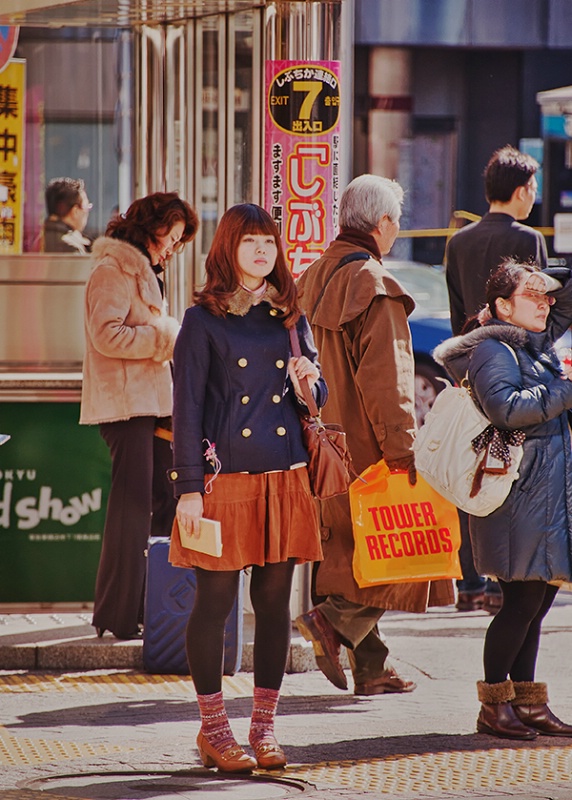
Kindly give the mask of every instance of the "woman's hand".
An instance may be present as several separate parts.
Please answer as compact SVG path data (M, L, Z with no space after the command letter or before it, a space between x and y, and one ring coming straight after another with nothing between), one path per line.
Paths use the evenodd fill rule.
M524 288L528 290L544 293L555 291L562 288L562 284L554 278L541 272L535 272L530 275L526 281Z
M177 523L190 534L198 537L199 533L199 523L200 519L203 514L203 495L199 492L182 494L179 498L176 510Z
M320 373L317 367L305 356L298 357L300 358L291 357L288 363L288 373L291 379L297 396L300 400L304 401L299 381L304 378L308 378L309 387L312 388L320 377Z

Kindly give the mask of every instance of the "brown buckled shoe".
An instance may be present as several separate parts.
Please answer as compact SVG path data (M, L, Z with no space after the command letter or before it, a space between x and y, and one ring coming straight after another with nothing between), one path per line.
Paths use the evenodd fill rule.
M304 638L312 643L317 665L329 681L338 688L344 690L348 688L347 680L339 660L341 645L341 640L335 629L316 607L308 612L296 618L295 623L298 629Z
M408 693L413 691L416 687L416 682L405 680L398 675L393 668L385 670L380 677L372 681L354 685L354 695L367 696L379 695L389 693Z

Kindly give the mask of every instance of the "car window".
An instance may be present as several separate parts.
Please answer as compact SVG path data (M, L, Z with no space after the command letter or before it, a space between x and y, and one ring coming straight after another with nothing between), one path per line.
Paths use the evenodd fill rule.
M449 316L449 308L448 295L444 270L417 262L393 261L386 259L384 264L416 301L414 316L421 316L445 318Z

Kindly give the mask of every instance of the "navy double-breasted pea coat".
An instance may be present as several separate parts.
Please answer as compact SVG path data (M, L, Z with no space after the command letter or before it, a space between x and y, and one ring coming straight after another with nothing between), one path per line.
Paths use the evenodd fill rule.
M174 465L171 475L176 495L204 490L204 475L213 473L204 455L209 443L214 445L223 473L249 472L254 473L289 469L293 465L307 462L308 456L303 444L296 397L287 373L287 364L290 356L289 335L280 318L279 312L268 301L252 307L244 316L228 313L223 317L217 317L199 305L187 310L175 348L174 359ZM297 324L302 354L317 364L317 353L306 317L301 317ZM325 383L321 377L312 389L318 406L323 406L328 395Z

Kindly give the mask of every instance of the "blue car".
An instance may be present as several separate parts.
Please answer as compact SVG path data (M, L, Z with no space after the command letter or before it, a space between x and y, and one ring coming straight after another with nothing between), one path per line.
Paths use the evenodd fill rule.
M416 303L416 308L409 318L415 359L416 414L418 426L421 426L437 395L444 386L442 379L447 377L446 371L433 360L431 353L437 345L452 335L447 289L444 269L417 262L396 260L385 258L383 263L412 296Z

